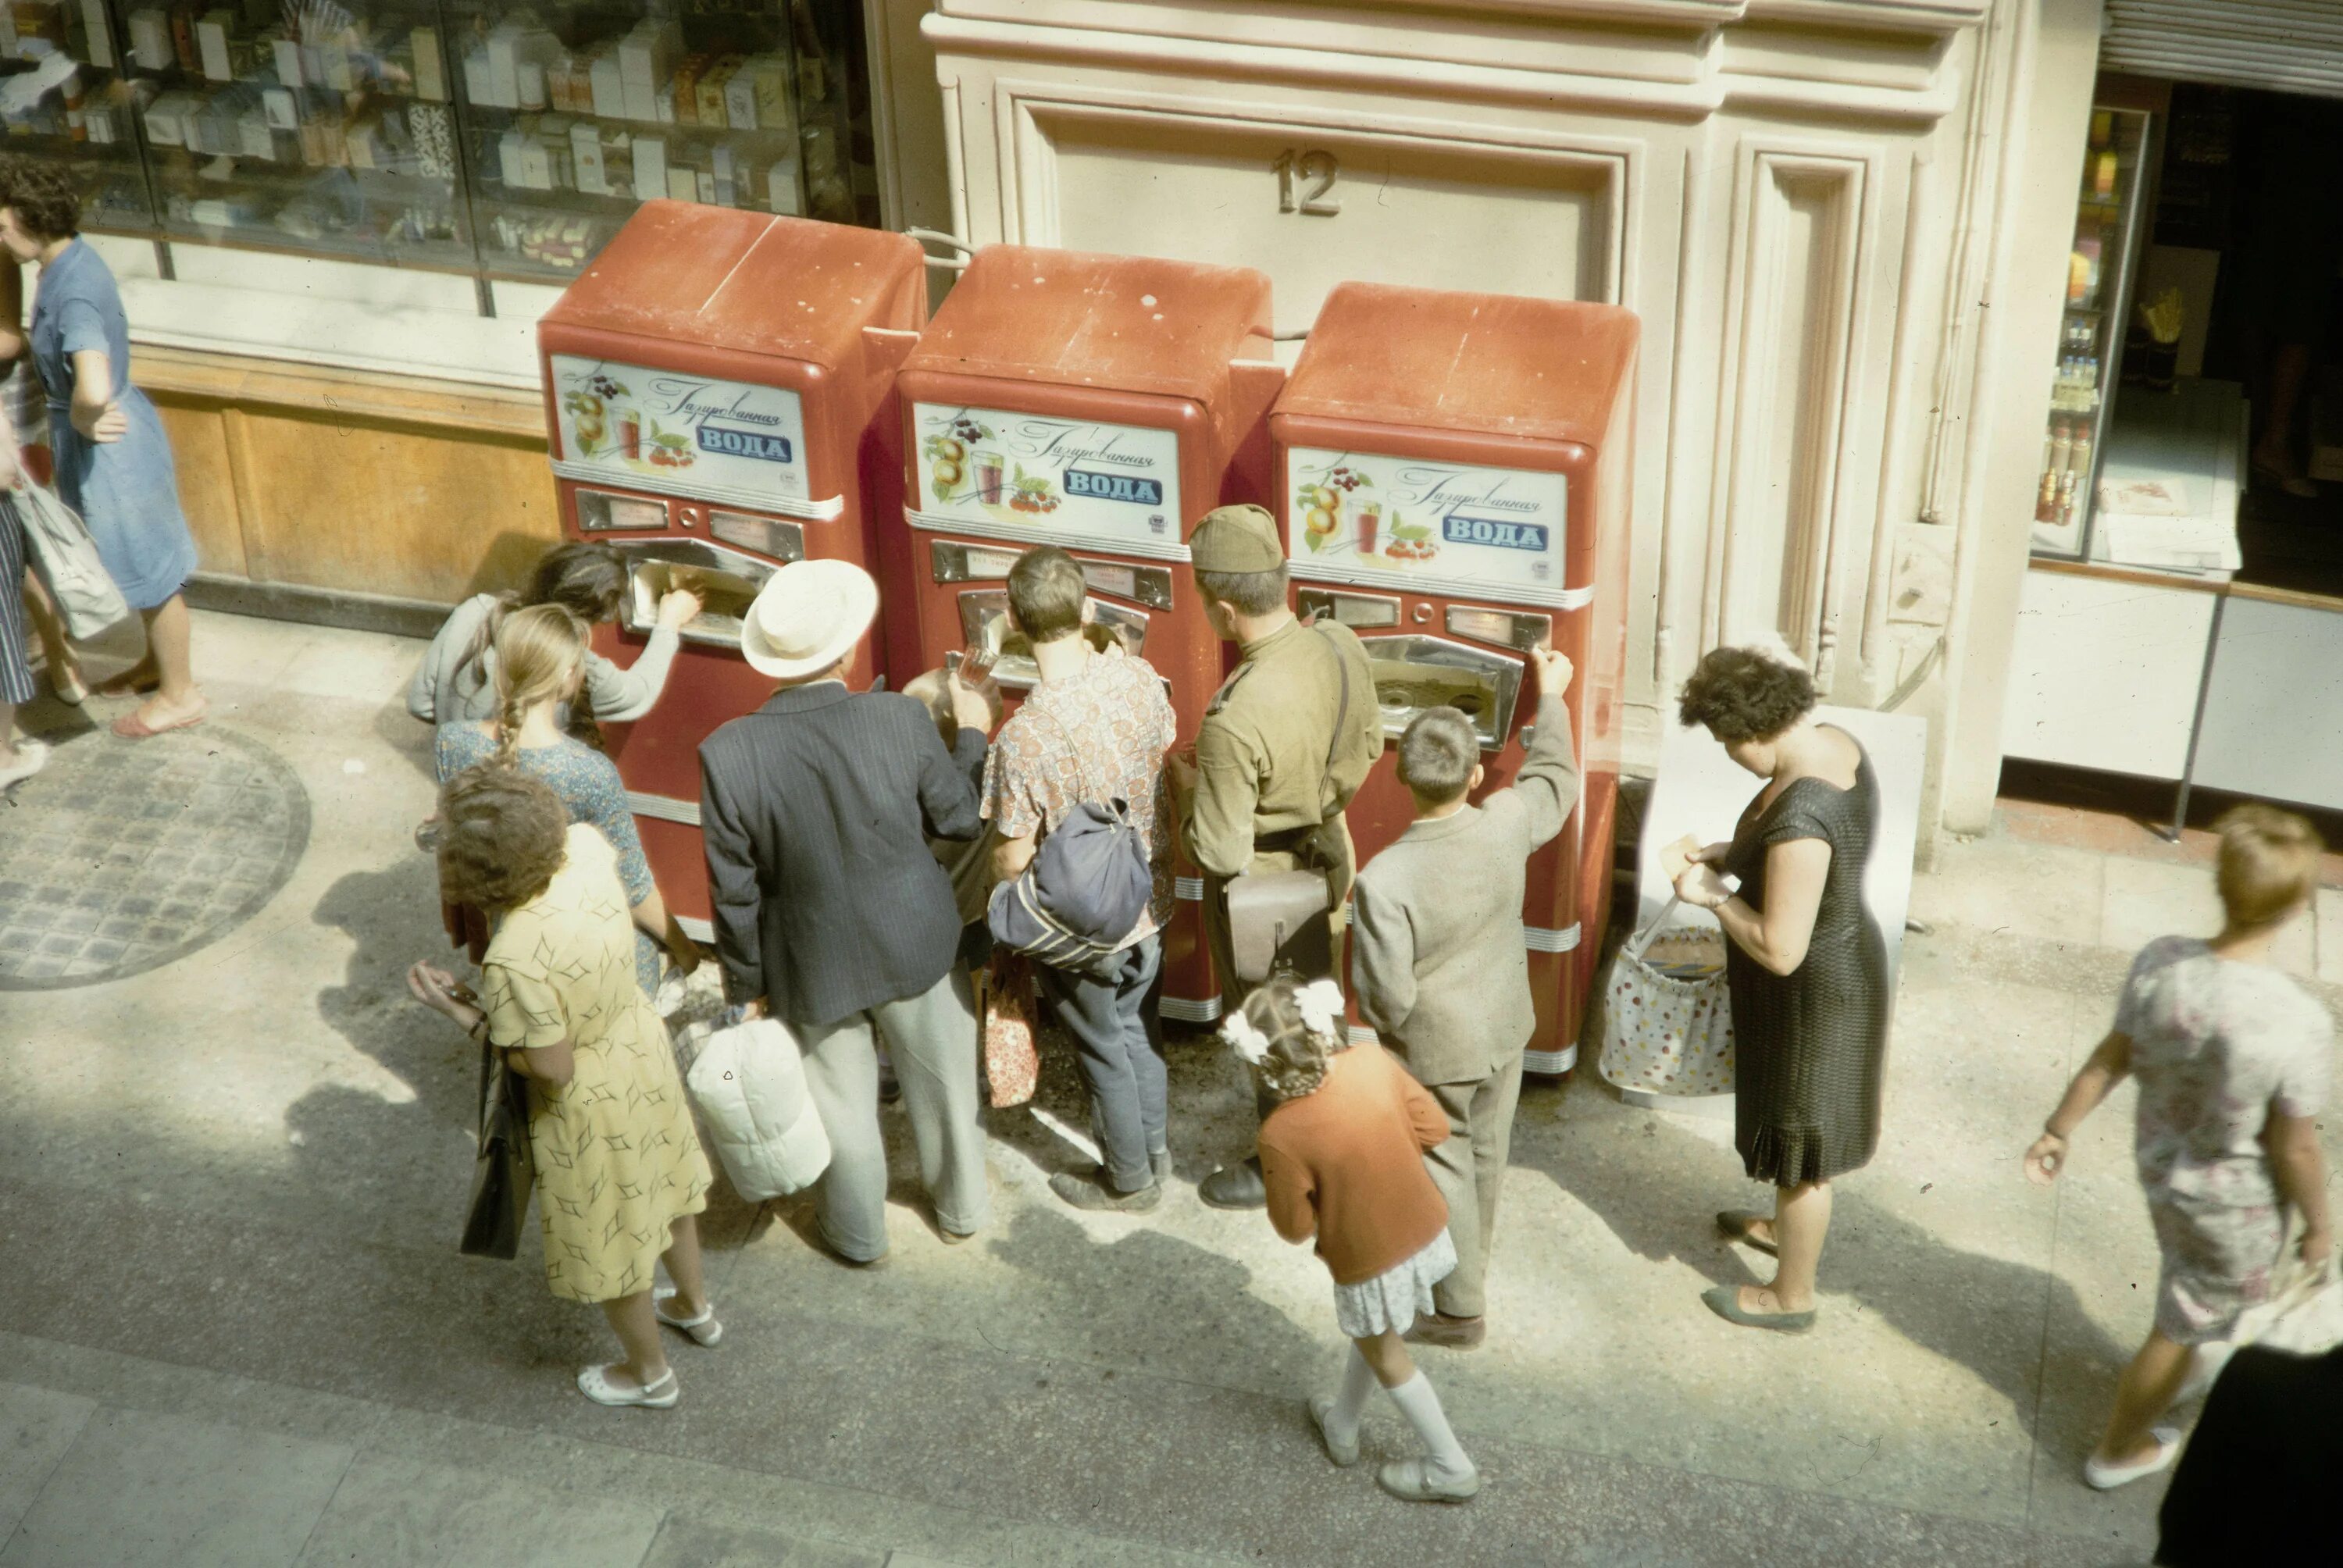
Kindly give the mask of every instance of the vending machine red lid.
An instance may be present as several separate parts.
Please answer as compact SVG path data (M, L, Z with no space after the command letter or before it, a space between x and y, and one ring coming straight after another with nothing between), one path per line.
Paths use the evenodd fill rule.
M1232 359L1271 357L1271 283L1266 274L1252 269L1161 259L995 245L979 251L931 321L903 369L1185 397L1212 409L1226 406Z
M1330 292L1310 331L1306 348L1277 401L1278 415L1600 446L1614 410L1612 391L1632 365L1640 326L1634 313L1615 306L1345 282Z
M917 242L900 234L663 199L645 203L541 320L547 327L585 328L717 348L751 347L760 353L838 369L860 363L863 327L895 320L905 293L924 290L924 255Z

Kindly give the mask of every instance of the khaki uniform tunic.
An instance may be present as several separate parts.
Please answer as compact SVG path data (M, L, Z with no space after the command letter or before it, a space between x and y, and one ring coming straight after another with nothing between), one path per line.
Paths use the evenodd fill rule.
M1383 748L1380 710L1366 655L1354 632L1330 622L1309 628L1296 620L1242 648L1242 660L1209 705L1196 741L1198 780L1182 841L1205 877L1202 919L1226 1009L1242 1000L1232 985L1233 968L1222 890L1228 877L1312 866L1328 872L1333 896L1332 928L1337 975L1341 974L1343 913L1356 864L1343 812L1353 791L1340 789L1330 776L1329 751L1336 756L1335 774L1360 779ZM1339 745L1334 733L1338 713L1344 713ZM1346 714L1342 669L1349 671Z

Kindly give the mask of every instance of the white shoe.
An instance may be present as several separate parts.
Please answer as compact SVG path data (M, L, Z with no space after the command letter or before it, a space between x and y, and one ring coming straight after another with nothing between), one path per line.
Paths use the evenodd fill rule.
M722 1326L713 1312L712 1303L698 1317L688 1319L670 1313L667 1304L680 1293L673 1288L655 1289L653 1295L655 1318L660 1322L682 1332L702 1347L714 1347L722 1337Z
M598 1404L615 1407L635 1406L656 1409L674 1408L679 1398L679 1385L671 1366L661 1377L647 1386L621 1386L611 1380L605 1366L595 1365L582 1369L576 1377L579 1392Z
M50 756L50 749L46 743L38 739L25 739L15 742L15 761L0 769L0 790L4 790L43 770Z
M2087 1458L2083 1469L2083 1475L2087 1484L2095 1490L2109 1491L2165 1470L2173 1462L2180 1449L2180 1432L2173 1427L2154 1428L2151 1434L2157 1442L2157 1452L2150 1459L2128 1465L2107 1464L2094 1455Z
M1308 1400L1308 1411L1330 1461L1337 1466L1347 1467L1356 1464L1361 1456L1359 1437L1354 1433L1347 1444L1338 1443L1326 1424L1336 1402L1332 1396L1318 1395Z

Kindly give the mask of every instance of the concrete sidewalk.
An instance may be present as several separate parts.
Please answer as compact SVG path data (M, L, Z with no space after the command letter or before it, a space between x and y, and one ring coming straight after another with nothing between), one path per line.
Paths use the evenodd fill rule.
M807 1246L805 1205L717 1202L706 1228L727 1338L716 1352L674 1347L685 1399L674 1412L602 1412L575 1395L569 1372L609 1351L598 1314L550 1300L534 1266L462 1260L452 1246L470 1168L471 1047L404 997L405 966L442 953L432 870L407 836L431 805L427 738L399 700L417 644L206 615L197 642L217 726L266 744L300 777L312 813L307 850L278 893L210 946L138 976L75 990L0 990L0 1563L2116 1563L2147 1560L2160 1483L2100 1496L2077 1478L2117 1371L2147 1327L2157 1255L2129 1167L2127 1090L2085 1129L2068 1177L2047 1193L2023 1182L2016 1161L2074 1066L2105 1029L2131 948L2164 930L2207 930L2207 877L2143 842L2137 857L1999 837L1950 846L1914 898L1929 931L1908 939L1882 1154L1840 1187L1818 1331L1796 1340L1731 1329L1700 1306L1700 1290L1764 1271L1713 1235L1713 1211L1757 1203L1720 1125L1626 1108L1591 1074L1525 1092L1493 1276L1489 1346L1423 1357L1488 1486L1466 1509L1409 1508L1320 1457L1300 1402L1332 1378L1340 1350L1322 1268L1253 1216L1202 1209L1192 1184L1247 1138L1250 1096L1208 1041L1173 1050L1174 1191L1148 1217L1074 1213L1048 1194L1046 1176L1081 1159L1056 1126L1085 1121L1071 1063L1050 1061L1037 1111L994 1113L997 1226L970 1247L945 1249L924 1220L900 1121L891 1267L850 1273ZM2343 977L2343 903L2292 950L2305 972ZM1368 1425L1369 1458L1406 1451L1395 1414L1380 1408ZM206 745L203 729L148 744Z

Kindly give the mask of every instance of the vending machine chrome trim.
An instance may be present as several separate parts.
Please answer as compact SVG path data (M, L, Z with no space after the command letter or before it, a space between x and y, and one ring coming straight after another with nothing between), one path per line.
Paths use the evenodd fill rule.
M659 531L671 527L669 508L665 498L580 486L575 495L580 531L598 532L628 531L634 532ZM588 522L589 508L598 508L606 519L622 507L652 514L639 521L621 522L613 521Z
M669 588L669 581L650 582L652 568L680 568L716 572L742 579L752 597L778 568L734 549L697 540L670 538L636 541L612 541L612 546L628 557L628 590L622 609L622 623L628 631L646 636L655 628L658 600ZM683 641L738 650L742 625L737 617L705 610L679 630Z
M1525 652L1551 643L1554 618L1547 615L1487 607L1451 605L1446 608L1444 624L1447 634L1510 648ZM1472 629L1469 624L1475 617L1489 618L1490 622L1505 622L1504 636L1492 636Z
M1392 663L1454 669L1484 678L1489 689L1489 712L1471 717L1483 749L1502 749L1511 732L1524 668L1521 659L1423 633L1363 638L1371 668ZM1425 705L1415 705L1394 717L1393 705L1383 702L1380 679L1377 694L1386 736L1396 739Z
M1007 590L1003 588L963 590L958 597L958 609L965 645L982 648L994 656L993 678L1004 689L1028 690L1039 682L1038 669L1030 652L1009 651ZM1125 652L1135 657L1142 654L1150 620L1146 614L1090 598L1094 621L1085 629L1096 647L1104 637L1120 637Z
M1333 622L1355 629L1397 628L1401 622L1401 600L1397 596L1362 593L1302 587L1296 590L1296 607L1304 621L1313 621L1331 613Z
M834 521L844 514L846 502L841 495L817 500L800 499L727 486L682 482L665 477L658 482L655 494L715 502L812 521ZM549 465L557 477L597 487L608 487L612 481L611 470L606 466L554 458Z
M722 542L768 557L786 565L805 558L804 528L799 523L711 508L708 514L708 528L711 536Z
M979 538L1013 542L1022 548L1040 543L1055 543L1072 548L1081 548L1081 541L1065 539L1041 533L1036 529L924 512L906 505L903 517L910 527L924 532L954 534ZM1119 538L1112 542L1114 551L1153 560L1185 563L1191 559L1186 543Z
M1173 603L1172 574L1163 568L1075 558L1091 589L1131 600L1154 609L1170 611ZM1020 553L941 539L930 541L931 580L939 584L1003 580Z

